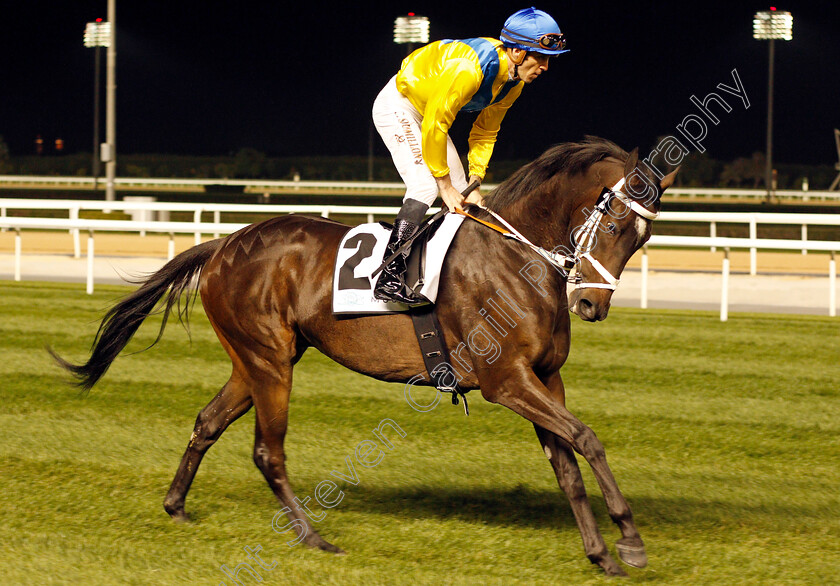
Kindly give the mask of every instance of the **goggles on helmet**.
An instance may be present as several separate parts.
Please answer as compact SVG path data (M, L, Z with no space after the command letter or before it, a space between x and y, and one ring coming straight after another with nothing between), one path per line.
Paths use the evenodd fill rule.
M566 41L564 33L559 34L552 33L541 36L538 40L539 45L544 48L554 50L559 49L561 50L566 48Z
M501 37L504 42L512 44L521 48L530 48L538 51L542 49L553 51L561 51L565 49L566 45L566 39L564 33L550 33L542 35L536 39L524 36L511 30L504 28L502 31Z

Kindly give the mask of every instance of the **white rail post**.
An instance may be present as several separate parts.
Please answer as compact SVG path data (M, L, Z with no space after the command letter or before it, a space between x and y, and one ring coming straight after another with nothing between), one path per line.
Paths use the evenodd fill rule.
M213 221L216 225L220 223L220 210L216 209L218 210L214 210L213 215ZM213 234L213 238L217 240L220 236L220 232L214 232Z
M79 259L80 257L80 230L77 228L73 228L71 232L73 240L74 252L74 258ZM69 209L69 220L78 220L79 218L80 209L77 207Z
M94 291L94 234L93 230L89 230L88 234L87 251L87 268L86 291L90 296Z
M837 314L837 278L835 253L833 250L830 257L829 270L830 287L829 296L829 316L834 318Z
M649 266L648 251L648 247L644 245L641 263L641 283L640 306L643 310L648 308L648 272Z
M801 238L803 242L808 240L808 229L807 224L802 224L801 229ZM807 248L803 248L801 253L806 256L808 252Z
M750 275L755 276L757 273L757 249L753 246L750 250ZM753 215L750 220L749 233L749 237L754 240L757 239L757 224L756 217Z
M202 211L200 208L195 210L193 219L196 224L201 223L201 217ZM194 234L194 244L198 246L201 242L201 232L197 231Z
M710 237L712 238L716 238L716 223L717 222L713 221L710 224ZM710 252L714 253L716 252L716 248L717 247L713 246L710 248Z
M0 218L6 218L7 216L6 208L4 207L0 207ZM0 228L0 232L5 232L9 229L5 227L1 227L3 228Z
M367 223L373 223L374 221L374 214L370 213L368 214L367 215Z
M21 281L21 240L20 229L16 228L15 231L15 250L14 273L14 281L18 282Z
M722 270L722 283L721 298L720 321L728 321L728 298L729 276L730 270L729 249L727 246L724 250L724 256Z
M170 261L174 258L175 250L174 233L170 232L169 235L168 247L167 256L167 260Z

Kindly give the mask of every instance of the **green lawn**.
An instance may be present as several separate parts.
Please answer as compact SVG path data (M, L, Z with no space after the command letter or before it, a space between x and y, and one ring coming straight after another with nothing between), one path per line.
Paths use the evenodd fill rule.
M72 360L84 359L102 311L128 288L109 287L87 297L82 285L0 283L0 516L0 573L4 584L234 584L219 568L247 562L244 547L262 546L261 557L275 567L258 570L267 584L578 584L608 581L585 557L574 520L529 423L505 409L485 403L472 392L470 418L444 400L434 411L419 414L405 403L401 386L380 383L345 370L311 349L297 366L287 447L289 474L300 498L313 495L316 484L347 468L343 460L387 417L406 433L373 469L356 466L359 484L342 486L345 498L316 525L324 537L349 552L343 557L285 544L292 535L273 532L270 521L280 508L252 461L253 413L236 422L206 456L186 504L194 522L175 525L162 509L162 502L200 410L227 379L230 364L197 305L190 338L173 323L160 344L148 352L122 356L89 395L82 398L43 350L47 343ZM651 561L647 569L627 569L632 581L661 584L837 584L840 572L840 321L831 318L734 314L722 324L715 313L614 309L606 322L592 325L575 320L571 358L564 368L569 407L600 436L619 484L631 503ZM609 519L591 472L583 471L600 526L610 547L620 535ZM137 350L153 341L159 321L150 321L129 348ZM245 585L257 582L241 573Z

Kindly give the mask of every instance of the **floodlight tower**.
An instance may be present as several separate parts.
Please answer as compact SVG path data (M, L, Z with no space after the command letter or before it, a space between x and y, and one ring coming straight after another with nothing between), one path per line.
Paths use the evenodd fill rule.
M111 31L111 23L100 19L87 23L84 34L84 46L88 48L95 48L94 99L93 141L92 160L92 168L94 179L94 192L96 192L100 169L99 162L99 140L100 134L99 130L100 114L100 91L101 47L110 47Z
M766 150L766 165L765 178L767 190L767 202L771 200L773 190L772 179L772 129L773 107L774 59L774 46L775 40L792 40L792 26L793 20L790 12L777 11L776 7L771 7L769 11L760 11L755 14L753 22L753 38L760 40L769 40L769 46L768 104Z
M408 15L397 17L394 24L394 42L397 44L407 44L407 55L413 51L414 43L426 44L429 40L429 35L430 23L428 18L424 16L419 16L414 13L408 13Z

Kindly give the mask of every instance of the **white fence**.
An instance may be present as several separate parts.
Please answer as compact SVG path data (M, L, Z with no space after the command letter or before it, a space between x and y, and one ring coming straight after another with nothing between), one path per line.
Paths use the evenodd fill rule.
M269 195L273 193L315 193L322 192L335 194L374 195L403 195L405 187L403 183L396 182L255 180L217 179L140 178L115 178L115 184L118 190L192 192L203 193L209 188L221 186L242 188L244 193ZM6 175L0 177L0 188L92 190L95 185L92 177L21 176ZM767 197L766 189L704 188L687 188L671 187L665 194L667 199L728 199L761 200ZM809 190L774 190L774 198L803 201L825 201L840 202L840 191ZM487 184L482 187L486 190L493 189L495 185Z
M752 266L752 256L757 249L768 250L807 250L829 252L828 275L829 279L828 304L828 315L834 318L837 314L837 284L836 253L840 248L840 241L805 241L773 239L704 237L653 235L642 250L641 270L642 276L640 307L644 309L648 304L648 282L649 264L647 253L649 247L712 248L722 248L724 252L721 272L722 276L720 318L722 322L728 320L730 263L729 254L731 249L750 249Z
M81 210L110 210L128 212L134 220L151 220L154 213L167 219L170 212L192 212L194 224L201 223L203 213L211 213L215 224L221 225L221 213L259 213L276 215L290 213L316 214L326 218L344 214L366 216L368 222L373 222L375 216L394 217L399 208L391 206L292 205L266 204L213 204L156 202L149 198L129 197L126 201L112 202L73 200L51 200L16 198L0 198L0 219L6 218L8 210L20 209L33 210L54 210L66 212L69 219L78 219ZM718 224L746 224L749 230L749 238L758 240L758 226L763 225L796 225L800 227L800 240L808 241L808 226L840 226L840 214L803 214L716 212L663 212L657 222L684 222L709 224L709 237L716 237ZM750 275L757 275L757 247L750 247ZM74 256L79 259L80 253L79 230L74 228ZM203 231L217 237L222 233L216 228ZM201 233L196 232L196 243L200 242ZM802 246L802 254L807 254L808 246ZM716 246L710 242L709 247L714 253ZM428 213L434 213L438 208L433 208ZM144 235L146 230L141 229L139 234ZM166 230L151 230L159 233Z
M30 199L21 198L0 198L0 221L8 219L7 214L9 210L55 210L66 212L70 220L78 220L82 210L111 211L120 211L129 213L135 222L150 221L153 213L168 218L169 212L187 212L193 214L193 224L200 224L203 213L212 213L213 219L212 224L202 224L203 228L199 230L174 228L160 229L164 223L156 222L152 227L135 229L130 227L118 230L139 231L141 236L147 231L169 233L173 230L178 233L195 233L196 244L200 242L202 233L209 233L218 238L224 231L221 227L221 213L255 213L279 215L291 213L312 214L328 218L332 215L365 215L368 222L373 222L375 215L384 216L395 216L400 208L391 206L292 205L266 204L207 204L156 202L149 198L126 198L133 201L107 202L99 201ZM79 230L86 228L70 227L74 240L74 258L80 258ZM184 227L188 224L182 222L171 225ZM440 208L431 208L428 213L435 213ZM96 228L101 231L109 228Z
M155 203L151 202L116 202L57 200L0 199L0 229L15 230L15 281L21 280L22 248L21 230L31 229L52 230L70 230L74 240L74 257L80 257L80 232L87 232L87 292L93 293L94 234L101 231L135 232L142 234L149 232L170 234L167 258L174 257L174 234L193 234L198 244L203 234L222 235L232 233L246 225L235 223L221 223L220 212L309 213L327 217L331 214L380 215L394 216L397 212L397 207L313 206ZM788 250L829 252L829 316L836 316L836 251L840 250L840 241L807 241L807 226L812 225L840 226L840 215L796 214L724 214L665 212L658 221L709 222L711 236L702 237L654 235L643 250L641 307L647 307L648 247L722 248L725 252L722 266L721 319L727 320L728 309L729 249L748 249L751 253L751 274L756 275L756 251L761 250ZM78 219L81 209L104 209L145 212L152 211L188 211L193 212L194 222L104 220ZM757 227L763 224L790 224L803 226L800 240L757 239ZM716 225L722 222L742 223L750 226L750 238L723 238L715 236ZM10 209L36 209L67 210L69 218L8 217L5 211ZM214 222L200 222L203 212L213 212Z

